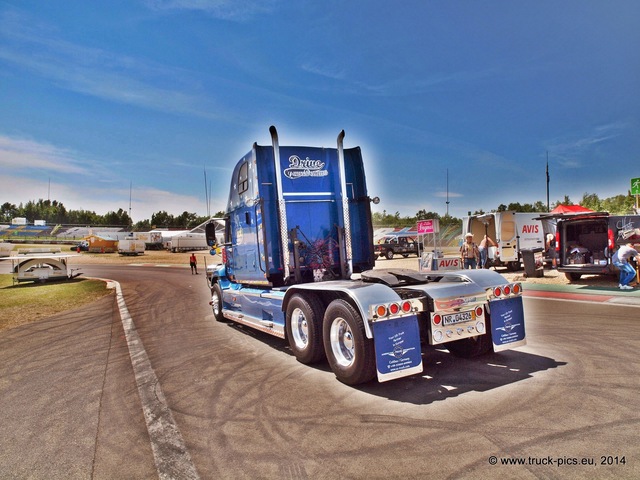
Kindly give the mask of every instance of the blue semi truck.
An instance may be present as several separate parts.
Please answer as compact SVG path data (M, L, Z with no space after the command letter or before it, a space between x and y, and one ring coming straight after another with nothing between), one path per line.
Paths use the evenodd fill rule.
M205 227L211 254L221 252L222 264L207 266L207 278L211 291L211 306L216 320L238 322L286 340L298 361L308 364L327 360L336 377L345 384L354 385L374 380L385 381L422 372L423 344L441 345L457 356L468 357L520 346L526 343L521 284L509 282L496 272L485 270L467 270L423 273L406 269L375 269L371 204L377 202L367 193L364 166L360 148L343 148L344 131L339 133L336 148L280 146L276 129L271 126L271 145L261 146L256 144L237 164L233 172L224 223L224 244L216 241L217 219Z

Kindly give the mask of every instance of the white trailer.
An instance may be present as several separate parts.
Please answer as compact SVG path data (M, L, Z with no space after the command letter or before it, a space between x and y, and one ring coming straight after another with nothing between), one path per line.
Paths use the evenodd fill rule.
M145 252L145 242L141 240L131 239L118 240L118 253L121 255L143 255Z
M173 236L166 244L168 250L175 253L175 252L195 250L202 250L209 249L204 233L184 233Z
M545 233L543 223L537 218L541 214L507 211L465 217L463 221L463 236L470 232L474 235L474 242L478 245L486 235L498 245L488 247L488 266L505 266L512 270L520 270L522 258L521 250L536 250L543 252L545 245Z

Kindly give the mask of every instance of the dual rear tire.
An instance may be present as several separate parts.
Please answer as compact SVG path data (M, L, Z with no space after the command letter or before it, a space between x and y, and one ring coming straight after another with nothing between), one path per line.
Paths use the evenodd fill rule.
M373 379L376 374L375 353L373 340L366 337L363 320L359 313L350 303L342 299L332 300L323 315L323 304L315 295L303 296L295 293L287 306L286 323L286 334L291 350L299 362L306 364L316 363L326 358L336 377L345 384L354 385L367 382Z

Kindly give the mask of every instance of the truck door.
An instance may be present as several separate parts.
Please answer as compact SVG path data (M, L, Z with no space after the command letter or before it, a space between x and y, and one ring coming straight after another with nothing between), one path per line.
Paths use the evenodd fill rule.
M249 153L237 166L233 176L230 196L228 226L230 244L226 251L229 258L227 263L228 273L236 282L250 282L254 283L265 282L266 274L264 270L264 262L261 256L261 250L259 240L259 222L260 218L258 213L256 169L255 157Z

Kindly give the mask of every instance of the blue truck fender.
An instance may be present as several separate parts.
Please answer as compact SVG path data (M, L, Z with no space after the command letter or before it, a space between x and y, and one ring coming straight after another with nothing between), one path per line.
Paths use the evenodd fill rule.
M206 274L209 281L209 286L213 287L214 283L218 283L223 290L229 288L231 283L226 274L226 268L224 264L220 264L207 268Z

